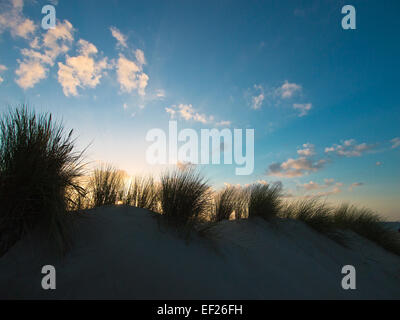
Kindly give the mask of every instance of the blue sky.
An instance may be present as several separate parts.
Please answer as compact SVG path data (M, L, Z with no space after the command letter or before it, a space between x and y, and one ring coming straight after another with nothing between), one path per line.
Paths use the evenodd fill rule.
M392 219L400 219L398 200L400 183L399 159L400 151L398 80L400 65L399 19L400 5L397 1L213 1L49 1L9 0L0 3L0 107L2 112L11 105L27 102L38 110L51 112L69 128L74 128L79 148L91 144L87 152L89 161L110 162L131 174L158 171L146 162L145 151L149 144L144 138L151 128L167 128L171 117L178 122L178 128L255 129L255 169L251 176L236 176L231 165L206 166L203 170L217 188L225 183L245 185L259 180L268 182L281 181L288 196L320 196L334 202L347 201L372 208ZM55 31L41 29L41 7L51 2L56 8L57 25ZM356 9L357 30L343 30L341 26L341 7L351 3Z

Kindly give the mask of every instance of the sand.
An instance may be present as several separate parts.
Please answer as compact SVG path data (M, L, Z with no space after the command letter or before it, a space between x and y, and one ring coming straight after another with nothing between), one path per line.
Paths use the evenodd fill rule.
M299 221L280 220L274 226L261 219L233 221L225 221L216 225L201 236L195 234L188 243L158 223L157 215L146 210L132 207L119 206L115 207L104 207L91 210L78 222L74 236L75 246L64 258L59 257L43 244L43 239L37 233L20 241L0 259L0 298L5 299L222 299L400 299L400 257L386 251L373 243L354 234L349 234L353 239L351 248L346 248L317 233ZM43 265L53 265L56 269L56 290L43 290L41 286L41 269ZM345 290L341 288L342 266L351 264L356 268L356 290Z

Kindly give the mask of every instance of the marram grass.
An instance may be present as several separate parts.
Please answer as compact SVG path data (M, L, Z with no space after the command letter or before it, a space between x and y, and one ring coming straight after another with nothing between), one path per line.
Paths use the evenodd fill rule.
M67 213L67 209L74 205L74 200L70 195L74 193L82 194L83 190L77 182L83 172L82 159L82 153L76 152L72 138L72 130L66 134L62 125L54 122L50 114L36 114L24 105L1 115L0 123L0 256L4 254L10 247L39 224L44 225L50 241L64 253L71 245L70 229L72 216Z

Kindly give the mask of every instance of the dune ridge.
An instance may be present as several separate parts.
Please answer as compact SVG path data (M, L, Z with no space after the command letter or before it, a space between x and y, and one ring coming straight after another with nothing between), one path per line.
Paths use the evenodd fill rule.
M43 233L38 230L21 240L0 259L0 298L5 299L23 298L52 299L398 299L400 294L400 257L386 251L372 242L349 231L347 235L352 239L350 248L346 248L318 233L300 221L283 219L278 219L272 224L260 218L219 222L201 233L194 232L188 242L169 230L158 220L161 216L148 210L129 206L106 206L86 211L76 224L73 236L74 244L73 249L62 258L43 242ZM57 285L56 290L42 290L41 285L41 267L46 264L55 265ZM357 273L357 290L345 290L341 289L342 267L349 264L355 266Z

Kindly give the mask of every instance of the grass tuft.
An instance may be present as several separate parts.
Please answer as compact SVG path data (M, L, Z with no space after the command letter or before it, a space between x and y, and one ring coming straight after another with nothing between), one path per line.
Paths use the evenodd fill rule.
M235 212L238 196L239 198L239 193L237 189L231 186L227 186L216 194L214 200L214 221L218 222L224 220L229 220L231 214Z
M124 195L123 202L125 204L147 209L154 211L157 210L158 204L158 187L155 183L153 178L149 176L150 177L134 177L131 182L125 196Z
M73 193L83 194L84 190L79 185L77 181L83 175L82 154L74 151L74 142L72 138L72 131L65 133L63 125L53 122L51 114L44 114L38 115L25 106L21 106L1 116L0 125L0 256L4 254L10 247L39 224L43 224L48 233L50 241L64 254L71 245L70 233L72 216L66 210L73 205L74 199L69 196Z
M168 224L185 230L189 232L191 228L195 224L198 217L208 211L210 207L210 188L204 178L194 168L190 168L185 171L175 170L164 173L161 177L160 194L160 200L162 212Z
M369 209L361 208L361 209L348 204L344 204L334 210L333 217L334 224L337 228L350 230L374 242L388 251L400 255L400 235L396 232L385 227L384 223L380 217Z
M94 170L89 180L88 187L89 195L92 207L97 207L107 205L116 205L118 200L122 199L124 191L123 177L120 171L110 165L102 165L101 167Z
M249 187L248 216L249 218L256 217L261 217L267 220L278 215L279 214L282 202L280 196L281 192L281 188L276 185L266 185L257 183L252 185Z
M346 247L346 238L344 234L338 230L337 226L335 225L332 213L333 213L333 209L327 205L323 202L321 202L316 199L308 199L292 203L284 208L284 213L283 215L289 218L293 218L301 221L305 223L310 227L318 232L327 236L333 240Z

